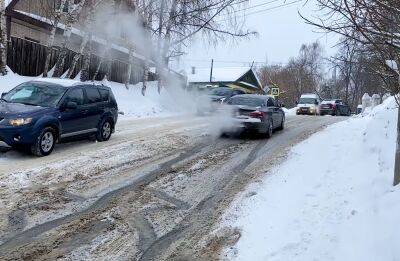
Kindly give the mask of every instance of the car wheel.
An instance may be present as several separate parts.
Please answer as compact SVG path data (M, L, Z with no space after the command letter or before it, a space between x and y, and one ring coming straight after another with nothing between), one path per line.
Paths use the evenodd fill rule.
M273 125L271 120L269 120L269 123L267 128L267 132L265 134L266 138L271 138L273 134Z
M47 127L42 130L35 143L31 147L31 151L33 155L40 157L47 156L51 154L55 146L56 140L56 132L53 128L49 127Z
M284 130L285 126L285 119L283 116L281 124L277 130L280 130L278 131Z
M101 124L96 135L97 142L98 141L100 142L107 141L111 138L113 125L110 119L104 119Z

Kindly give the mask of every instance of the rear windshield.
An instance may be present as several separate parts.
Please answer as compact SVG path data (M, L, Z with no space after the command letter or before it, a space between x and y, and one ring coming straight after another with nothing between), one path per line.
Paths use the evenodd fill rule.
M4 101L11 103L17 103L36 106L47 107L55 107L63 96L67 89L61 86L44 83L28 82L20 85L13 89L7 94L3 98Z
M228 101L228 104L235 105L242 105L254 107L260 107L264 105L265 103L265 101L264 100L260 98L248 97L239 96L235 96Z

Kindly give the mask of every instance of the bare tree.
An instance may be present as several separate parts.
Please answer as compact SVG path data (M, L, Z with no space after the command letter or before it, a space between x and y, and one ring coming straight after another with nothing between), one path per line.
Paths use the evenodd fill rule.
M7 68L6 70L7 62L7 48L6 21L6 16L5 12L6 8L4 0L0 0L0 74L2 75L6 75L7 73Z
M347 39L351 39L361 44L369 50L380 62L380 70L377 71L380 75L387 88L395 95L399 94L400 88L400 77L399 72L387 65L387 61L392 61L400 66L400 1L396 0L317 0L324 15L317 20L308 19L303 17L308 23L316 26L328 32L334 32L343 36ZM400 123L398 123L398 137L395 161L395 170L394 185L400 184ZM398 98L396 98L397 103L400 105Z
M55 77L59 77L64 73L64 69L65 59L66 59L69 48L70 39L72 34L73 25L77 22L79 14L80 14L82 10L85 3L85 0L81 0L78 4L74 5L74 0L68 0L68 9L66 14L66 18L65 27L63 35L63 39L61 47L61 51L59 55L55 66L55 70L53 76Z
M47 77L50 65L50 62L52 49L54 45L56 33L58 27L63 15L63 12L66 6L67 0L61 0L56 12L55 13L53 22L51 26L51 30L49 38L47 44L47 49L45 63L43 75L43 77Z

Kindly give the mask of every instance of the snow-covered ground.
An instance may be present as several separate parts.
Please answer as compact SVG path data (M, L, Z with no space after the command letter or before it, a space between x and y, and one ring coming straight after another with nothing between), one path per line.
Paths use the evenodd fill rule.
M193 105L191 96L178 87L173 86L162 90L161 95L157 91L157 82L149 82L148 85L146 95L142 96L141 92L142 84L131 85L128 91L125 87L125 85L113 82L106 82L105 84L111 87L118 103L120 111L124 112L125 116L120 117L121 119L128 118L162 117L185 113L191 113L195 112L195 108ZM20 76L13 73L9 70L9 74L5 76L0 77L0 93L7 92L16 86L24 82L32 80L41 79L38 77L30 77Z
M243 234L236 245L224 251L225 258L232 260L349 260L356 261L400 260L400 229L398 225L400 218L400 187L392 187L396 135L397 113L395 99L392 97L366 115L354 117L331 126L293 148L287 161L266 175L262 182L249 186L247 191L240 196L225 215L223 221L223 226L239 227Z

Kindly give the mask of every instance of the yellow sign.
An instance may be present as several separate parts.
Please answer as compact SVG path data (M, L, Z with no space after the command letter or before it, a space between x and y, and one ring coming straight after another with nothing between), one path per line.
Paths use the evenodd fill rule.
M272 87L274 88L271 88L271 95L277 97L281 96L280 95L280 89L276 87Z

